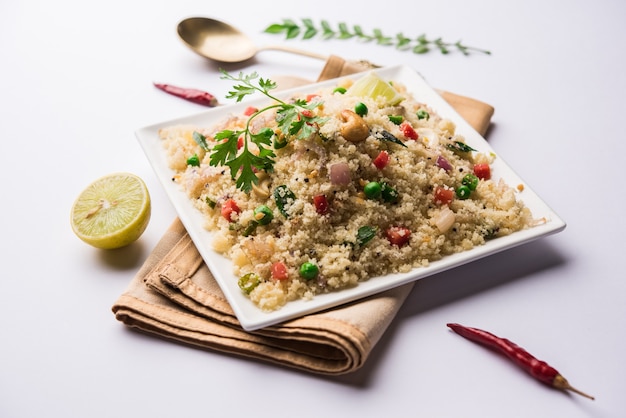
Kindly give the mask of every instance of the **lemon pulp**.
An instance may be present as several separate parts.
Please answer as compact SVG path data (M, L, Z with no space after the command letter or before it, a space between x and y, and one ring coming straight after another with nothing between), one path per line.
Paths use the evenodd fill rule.
M113 249L123 247L137 240L144 232L148 224L151 213L151 204L148 190L143 180L134 174L126 173L113 173L97 179L84 189L74 203L71 212L71 223L74 233L83 241L95 247L105 249Z
M404 98L390 83L382 79L379 75L372 71L368 73L356 81L354 83L345 93L358 97L369 97L386 105L394 106L400 103Z

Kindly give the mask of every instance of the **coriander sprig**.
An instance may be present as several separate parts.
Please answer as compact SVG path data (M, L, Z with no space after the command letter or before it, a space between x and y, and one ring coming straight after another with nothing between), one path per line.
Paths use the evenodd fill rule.
M305 40L319 36L324 39L338 39L342 40L355 39L365 42L374 42L379 45L390 46L395 46L398 50L411 51L416 54L424 54L434 49L438 50L443 54L449 54L453 48L465 55L475 52L491 55L491 51L468 46L459 41L455 42L446 42L441 37L433 39L429 38L424 34L412 38L406 36L402 33L398 33L394 36L387 36L379 29L374 29L369 33L364 31L360 25L349 25L344 22L338 23L335 29L327 20L321 20L318 27L310 18L302 18L300 24L291 19L283 19L281 23L272 23L263 31L270 34L285 34L286 39L294 39L300 37Z
M223 130L215 134L216 145L210 150L210 165L215 166L225 165L229 167L232 178L236 180L236 187L246 192L250 192L253 184L258 184L257 171L272 172L276 156L274 149L282 148L292 139L305 139L319 131L319 125L325 121L312 111L322 103L318 101L307 102L303 99L295 99L292 103L288 103L272 95L271 91L277 88L277 84L273 80L261 78L256 71L246 75L241 71L238 76L233 76L224 70L220 70L222 74L221 79L229 80L236 83L226 97L240 102L247 96L257 93L261 93L272 100L272 104L257 110L249 116L243 130ZM252 120L261 114L276 108L276 119L277 127L276 132L268 127L254 132L250 129ZM258 148L258 153L253 152L253 143ZM242 137L242 144L238 143Z

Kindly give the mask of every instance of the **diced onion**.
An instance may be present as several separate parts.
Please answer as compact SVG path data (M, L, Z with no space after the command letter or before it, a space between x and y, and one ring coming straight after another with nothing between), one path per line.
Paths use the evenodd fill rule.
M436 164L437 166L447 171L451 170L452 169L452 165L449 163L447 159L440 155L437 157Z
M347 163L341 162L343 163L336 163L329 166L329 172L331 183L338 185L348 185L351 181L351 174L349 166Z
M433 129L427 128L419 128L415 131L417 131L419 137L425 145L431 148L436 148L439 144L439 138L437 134Z
M436 217L434 221L435 226L443 233L447 232L451 228L455 221L455 215L453 211L446 206L440 212Z

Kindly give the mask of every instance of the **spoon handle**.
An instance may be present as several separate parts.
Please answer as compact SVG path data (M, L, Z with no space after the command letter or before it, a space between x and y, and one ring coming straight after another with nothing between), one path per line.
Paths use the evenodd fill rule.
M287 46L279 45L270 45L266 46L258 47L258 51L267 50L272 50L281 51L289 53L301 55L322 60L327 60L328 56L298 49L292 48Z

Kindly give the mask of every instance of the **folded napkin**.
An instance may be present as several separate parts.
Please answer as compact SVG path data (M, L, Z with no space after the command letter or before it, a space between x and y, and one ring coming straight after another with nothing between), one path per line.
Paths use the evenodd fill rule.
M331 375L345 374L359 369L383 334L413 287L410 283L352 303L319 313L307 315L281 324L250 332L243 330L221 290L179 219L176 219L163 236L127 288L112 306L116 319L134 329L170 340L202 348L265 361L310 372ZM469 98L446 92L439 92L480 133L485 134L494 110L490 105ZM367 63L349 62L332 55L322 70L319 81L346 75L368 69ZM290 82L301 84L301 79L279 81L284 89Z

